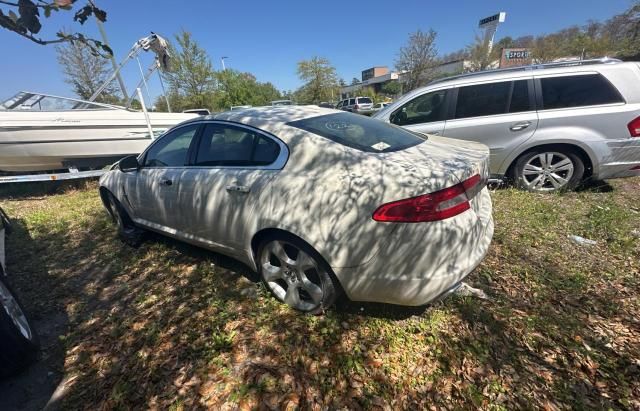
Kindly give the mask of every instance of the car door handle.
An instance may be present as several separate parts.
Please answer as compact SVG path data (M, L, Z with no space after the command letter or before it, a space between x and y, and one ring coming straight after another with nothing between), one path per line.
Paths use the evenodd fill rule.
M173 184L172 180L168 179L164 179L160 181L160 183L161 185L170 186Z
M428 134L437 136L441 134L441 132L439 131L435 131L431 132L425 132L425 134Z
M520 131L525 129L529 127L532 123L528 121L525 122L517 123L511 126L510 129L512 131Z
M241 185L227 185L226 188L227 191L232 192L249 193L250 191L250 187Z

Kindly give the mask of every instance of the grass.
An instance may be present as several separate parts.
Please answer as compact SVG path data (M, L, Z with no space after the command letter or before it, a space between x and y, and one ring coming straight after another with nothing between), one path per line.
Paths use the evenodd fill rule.
M255 275L234 260L154 235L138 249L128 248L116 238L114 229L103 210L94 184L61 189L39 196L22 191L17 198L0 201L17 226L8 243L8 262L12 280L30 313L40 321L55 313L65 313L69 331L55 340L64 357L59 370L72 379L64 398L63 409L93 408L122 409L147 407L176 409L211 408L257 408L442 409L632 409L640 406L640 238L634 232L640 231L640 178L612 182L612 190L593 190L557 195L538 195L507 189L493 192L496 232L489 255L467 281L487 292L489 301L455 296L428 307L410 309L376 304L344 303L320 317L302 316L275 301L255 280ZM567 237L574 234L598 241L595 246L578 246Z

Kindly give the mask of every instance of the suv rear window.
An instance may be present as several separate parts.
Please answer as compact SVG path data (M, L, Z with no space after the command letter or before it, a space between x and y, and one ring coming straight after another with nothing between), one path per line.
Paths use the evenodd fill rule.
M579 75L555 77L543 78L540 79L542 89L543 109L552 109L576 107L618 103L623 103L624 101L617 89L600 74L591 74L587 75Z
M372 102L372 100L370 98L366 97L362 97L357 99L359 105L360 104L371 104Z
M362 151L375 153L399 151L423 143L425 139L399 127L394 126L381 121L372 119L368 117L346 113L337 113L309 118L287 123L289 125L321 136L343 145Z

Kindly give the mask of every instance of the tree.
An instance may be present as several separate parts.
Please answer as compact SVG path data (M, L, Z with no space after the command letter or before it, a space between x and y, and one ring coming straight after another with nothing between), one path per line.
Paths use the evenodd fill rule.
M73 10L76 0L57 0L51 1L39 0L35 2L31 0L22 0L6 1L2 0L0 11L0 27L13 32L38 44L44 45L67 42L79 42L87 45L94 54L101 54L112 55L112 50L106 45L99 41L86 37L80 33L68 33L62 30L58 31L55 39L44 40L38 36L42 28L41 11L45 18L49 18L55 12ZM95 6L92 0L88 0L86 4L78 9L74 15L74 21L84 24L89 17L93 15L102 22L106 22L106 12Z
M435 44L435 40L437 35L434 30L430 30L426 33L419 30L410 34L408 43L400 49L395 65L397 70L401 72L406 72L403 76L405 84L404 91L409 91L428 83L434 74L434 68L437 64L437 50Z
M170 69L162 74L168 85L170 100L175 102L176 106L171 108L178 111L190 108L212 108L213 96L216 89L216 75L207 52L198 45L189 32L183 31L174 37L179 49L171 45L170 52L173 57L171 61Z
M400 94L402 90L401 91L401 86L399 82L397 81L387 81L381 88L381 94L388 95L386 96L394 97Z
M111 72L111 68L108 60L91 52L90 47L81 42L73 42L56 46L57 59L65 78L65 82L71 86L75 94L84 100L88 99L98 90L100 86L106 82ZM117 88L114 82L108 85L95 101L114 104L121 102L117 95Z
M468 65L467 71L473 72L485 70L489 67L492 62L493 53L489 53L488 42L486 42L480 37L476 35L474 43L467 46L466 50Z
M360 83L360 80L358 79L359 78L353 77L351 83L351 85L356 85Z
M242 105L251 105L256 106L265 105L269 105L271 101L280 99L282 94L270 83L263 83L257 82L256 78L250 73L243 73L236 70L228 69L216 72L218 88L213 102L214 108L221 110L228 110L231 106Z
M333 101L334 97L337 93L338 83L337 76L335 68L331 65L328 59L316 56L309 60L305 60L298 62L297 73L299 77L305 84L298 90L297 95L305 102L316 104L323 101Z

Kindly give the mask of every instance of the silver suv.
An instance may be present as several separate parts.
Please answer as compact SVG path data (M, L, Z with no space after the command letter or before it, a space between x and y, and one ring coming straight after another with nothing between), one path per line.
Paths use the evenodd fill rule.
M548 192L574 188L587 178L600 179L640 176L640 63L603 59L585 61L557 63L467 74L445 79L408 93L389 106L375 114L374 118L389 122L422 133L476 141L488 145L491 151L491 172L493 178L511 178L517 186L533 191Z
M338 104L336 108L342 110L360 114L369 115L374 112L373 107L373 102L371 98L367 97L356 97L343 100Z

